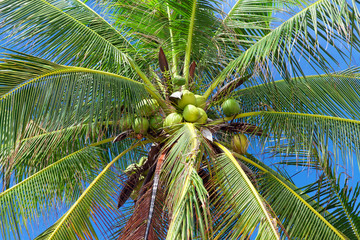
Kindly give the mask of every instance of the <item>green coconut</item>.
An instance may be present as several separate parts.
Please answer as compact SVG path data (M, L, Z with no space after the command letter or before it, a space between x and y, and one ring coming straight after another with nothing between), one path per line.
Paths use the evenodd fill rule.
M187 90L183 90L182 93L181 99L178 100L178 107L182 109L184 109L187 105L192 104L190 105L194 105L196 104L196 100L195 95L191 92Z
M163 123L163 120L161 116L157 115L152 117L151 117L149 122L150 124L150 128L154 129L155 130L156 130L162 127Z
M207 121L208 117L206 112L202 108L198 107L199 112L200 114L200 118L195 122L201 124L205 124Z
M200 108L205 108L206 104L206 98L204 96L198 95L194 95L196 100L196 102L195 106L199 107Z
M168 115L165 119L163 123L163 127L169 127L174 125L177 124L181 123L183 119L183 116L181 114L177 113L172 113Z
M172 78L172 82L174 85L181 86L185 84L186 82L186 81L185 77L180 76L176 75L173 77Z
M201 116L200 115L199 108L191 104L189 104L184 108L183 115L184 119L189 122L194 122L198 120Z
M135 133L139 133L143 134L147 133L147 132L149 128L149 121L145 118L136 118L134 121L133 126L132 126Z
M131 121L131 117L128 115L121 117L119 122L121 130L127 130L131 128L132 126Z
M244 134L237 134L232 137L231 144L232 149L236 152L243 155L244 154L245 154L249 146L249 142L247 138Z
M222 109L225 116L228 117L235 115L240 113L241 110L240 105L235 99L227 99L222 105Z
M158 102L154 99L142 99L137 105L137 109L139 110L139 114L142 116L150 116L158 111L159 107L159 106Z

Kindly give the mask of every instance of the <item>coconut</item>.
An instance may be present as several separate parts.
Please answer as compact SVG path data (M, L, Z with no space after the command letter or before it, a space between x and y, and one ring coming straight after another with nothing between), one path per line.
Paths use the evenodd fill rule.
M150 126L150 128L154 129L155 130L156 130L162 127L163 121L162 117L158 115L151 117L150 122L149 120Z
M196 99L193 93L187 90L184 90L182 93L181 99L178 100L178 107L182 109L183 109L187 106L186 105L190 104L195 105L196 103Z
M121 130L126 130L130 129L132 124L131 123L131 117L128 115L125 116L120 119L120 126Z
M147 132L149 128L149 121L145 118L137 118L134 120L133 129L135 133L139 133L143 134L147 133Z
M194 95L196 100L196 102L195 106L199 107L200 108L205 108L206 104L206 98L204 96L198 95Z
M227 99L222 105L222 109L225 116L228 117L235 115L240 113L241 109L239 103L234 99Z
M163 123L163 127L169 127L174 125L177 124L181 123L183 119L183 116L181 114L177 113L172 113L168 115L165 119Z
M249 142L247 138L244 134L237 134L232 137L231 144L233 150L238 153L243 155L244 154L245 154L249 146Z
M158 102L154 99L144 99L138 103L137 106L138 111L139 109L139 114L142 116L150 116L158 111L159 106Z
M200 114L200 118L195 122L201 124L205 124L207 122L207 118L208 118L207 114L202 108L198 107L199 112Z
M184 108L183 115L184 119L189 122L193 122L197 121L200 117L200 113L198 108L195 106L191 104L189 104Z
M187 82L186 81L185 77L180 77L182 76L175 75L172 79L173 84L179 86L183 85Z

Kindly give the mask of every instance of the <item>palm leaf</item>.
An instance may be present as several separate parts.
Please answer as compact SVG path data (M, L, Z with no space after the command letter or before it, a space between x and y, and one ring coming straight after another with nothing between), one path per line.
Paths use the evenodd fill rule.
M43 0L40 1L28 0L20 2L13 0L7 0L0 3L2 27L0 33L9 38L8 45L10 48L17 47L27 51L62 64L69 63L76 66L90 67L115 73L124 73L129 71L127 60L127 56L124 51L129 44L127 40L107 24L96 14L78 1L65 2L61 1ZM30 51L25 46L29 44L33 45Z
M265 201L261 196L242 168L227 148L217 143L216 144L224 153L216 157L216 166L213 167L213 171L216 177L218 184L220 183L222 194L217 198L219 211L231 212L233 214L228 214L218 222L215 231L218 235L214 239L223 239L227 238L236 239L241 237L244 238L248 235L252 235L254 230L258 227L257 236L258 239L280 239L279 233L276 226L274 226L271 216L266 208Z
M147 141L143 141L132 146L125 150L110 162L97 176L71 207L55 224L39 235L36 239L64 239L86 238L91 235L94 239L98 239L96 232L94 230L91 220L91 209L98 208L102 208L109 212L116 212L116 203L111 204L111 196L116 186L114 180L116 176L111 170L112 165L125 155L134 149L149 142Z
M111 141L113 139L108 139L103 141L87 146L60 159L32 175L5 191L0 193L0 201L2 208L0 212L1 226L1 232L4 239L11 239L11 234L17 227L21 229L20 222L26 226L30 222L34 221L42 214L56 206L56 202L68 204L72 203L82 193L82 181L86 181L95 177L98 169L102 164L98 157L99 153L97 146ZM78 177L74 178L75 174Z
M170 149L165 159L163 169L161 175L161 181L166 187L167 192L166 194L167 198L166 205L169 210L171 222L170 221L166 239L173 239L177 238L186 239L196 237L200 237L205 240L211 235L209 211L208 208L207 192L203 185L202 180L198 174L198 169L199 161L202 157L198 152L200 144L204 141L192 123L186 123L170 138L165 147ZM182 156L186 156L184 159Z
M117 13L115 25L119 28L122 28L135 39L137 40L137 46L141 48L143 56L148 59L148 64L156 63L156 53L159 45L162 46L167 56L173 60L173 64L172 68L175 69L175 74L180 74L181 72L179 64L183 65L181 59L185 58L185 53L187 46L187 38L192 39L190 46L191 51L191 58L199 59L201 50L212 44L210 36L212 36L213 23L219 25L220 21L212 13L220 11L217 1L209 0L194 1L190 0L180 3L171 0L151 1L142 2L142 5L133 0L121 1L123 2L109 1L102 1L109 10ZM187 69L191 61L189 53L187 56ZM188 71L184 65L183 71Z
M245 163L249 164L256 169L262 178L258 178L261 194L270 205L272 209L278 217L280 222L284 227L291 239L295 238L324 239L346 239L346 237L327 220L328 213L311 198L295 186L289 181L261 162L250 156L247 158L241 155L234 153L235 156ZM278 197L280 193L282 197ZM304 218L307 221L304 223Z
M0 148L8 148L14 146L16 141L20 139L30 120L34 122L35 126L39 126L49 132L80 124L90 123L88 133L96 129L99 123L104 124L106 129L111 120L115 122L119 121L122 113L133 114L136 107L134 104L147 96L146 89L142 84L122 76L99 71L81 68L67 67L66 68L43 74L37 77L25 82L0 98L0 108L2 113L2 120L0 126L1 131L0 138L3 144Z
M234 71L242 75L249 71L249 68L255 70L263 70L267 74L272 64L277 67L280 74L285 78L289 77L289 68L291 66L296 75L304 75L300 66L296 58L296 52L307 58L316 66L328 72L330 65L324 56L329 57L331 61L337 62L319 43L319 39L323 39L333 45L338 52L342 55L342 50L338 48L332 43L336 40L349 42L354 48L358 49L356 37L353 35L353 31L347 31L349 25L355 32L358 26L356 25L358 13L357 8L342 0L333 1L325 0L319 0L307 6L261 38L247 49L238 57L227 65L224 69L212 83L210 87L206 90L205 97L208 98L215 88L223 82L228 75L232 75ZM315 31L314 35L309 33L310 30ZM288 63L284 64L285 58ZM351 39L351 42L346 40Z
M257 111L269 108L276 111L305 112L347 118L360 119L359 98L359 74L357 68L352 68L345 72L311 76L307 76L304 78L291 80L291 84L285 80L277 81L273 83L256 85L250 82L246 82L244 88L233 93L233 96L238 98L242 105L243 112Z
M0 60L0 95L3 95L19 85L29 80L37 77L44 74L65 68L64 66L56 64L52 62L26 54L17 51L5 49L10 53L0 53Z
M322 159L319 159L317 152L322 148L314 149L314 154L310 160L304 161L297 161L297 166L304 166L315 169L320 172L320 175L315 182L302 188L305 194L312 196L310 199L317 202L318 206L323 206L328 211L332 213L327 215L326 214L326 219L335 227L341 231L346 236L350 239L355 239L359 238L360 221L359 217L359 205L358 200L360 193L360 189L357 182L355 188L349 187L349 177L345 176L346 173L342 173L332 166L330 154L324 152ZM295 163L289 159L281 163L291 165Z
M278 154L287 154L295 152L301 152L305 151L309 155L311 155L313 142L317 141L319 145L324 146L326 151L332 150L334 154L334 160L337 161L340 159L353 161L351 156L359 156L359 143L358 138L360 122L359 120L345 118L314 114L287 112L265 111L251 112L240 114L234 117L229 117L222 120L214 121L210 124L214 125L220 122L243 118L246 122L254 125L260 128L263 132L262 136L260 139L263 145L268 141ZM286 144L285 148L281 147ZM328 145L330 141L332 144Z

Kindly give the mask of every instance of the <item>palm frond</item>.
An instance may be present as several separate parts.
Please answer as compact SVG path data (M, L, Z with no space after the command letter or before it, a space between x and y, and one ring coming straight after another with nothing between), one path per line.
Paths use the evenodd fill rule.
M0 96L5 94L13 89L19 85L29 80L37 77L44 74L65 68L64 66L56 64L52 62L30 55L13 50L3 49L9 51L9 53L0 53Z
M287 154L295 152L306 152L311 156L312 146L315 140L320 145L326 148L324 150L333 152L335 161L342 159L344 162L353 160L352 156L359 156L360 143L358 137L360 129L360 120L337 117L316 114L312 114L291 112L260 111L258 112L251 112L240 114L235 117L229 118L225 118L224 122L238 118L243 118L247 123L254 124L262 130L263 134L260 140L262 144L269 143L274 149L272 150L280 154ZM215 120L212 124L216 124ZM286 144L285 148L282 147Z
M316 171L320 171L320 175L315 182L302 188L305 194L312 196L310 200L316 201L318 205L323 207L332 214L326 215L326 219L335 227L341 231L349 239L355 239L359 238L360 223L359 212L359 208L360 206L358 201L360 193L359 182L354 187L349 187L349 181L351 181L345 172L341 172L336 168L334 168L331 159L331 154L324 152L321 159L319 157L317 151L321 150L321 148L317 149L314 148L314 155L311 160L303 161L298 161L298 166L307 166L305 167L316 169ZM289 161L284 161L280 164L294 164L291 160Z
M161 182L166 186L167 194L167 200L166 205L169 210L170 219L169 228L167 234L166 239L176 239L174 238L186 239L196 237L200 237L203 239L208 239L212 232L210 228L211 225L208 206L207 192L203 185L202 180L198 174L199 163L202 157L199 153L200 144L204 141L196 128L190 123L185 123L169 140L165 146L170 148L165 160L163 169L161 175Z
M143 141L132 146L125 150L110 162L97 176L89 185L77 200L71 207L55 224L39 235L36 239L67 239L86 238L90 236L96 239L98 239L96 232L94 231L94 227L92 221L92 209L101 208L110 213L112 212L116 212L116 205L111 198L112 194L116 188L116 175L111 170L112 165L131 151L136 148L148 143L150 141Z
M294 80L290 82L282 80L266 84L255 85L250 82L244 83L244 88L231 94L240 101L244 112L260 111L265 109L270 110L290 112L302 112L347 118L360 119L359 82L359 68L351 68L344 72L311 76Z
M30 0L25 0L21 2L14 0L7 0L0 3L1 15L0 19L2 23L0 34L9 39L7 45L8 47L21 49L27 52L38 55L61 64L70 64L77 66L89 67L110 72L124 74L130 70L127 61L126 48L131 46L124 36L118 33L108 24L96 14L78 1L70 1L42 0L38 1Z
M192 58L195 60L200 58L202 49L206 48L209 44L213 45L211 41L212 31L216 27L212 24L220 25L220 21L215 17L214 13L220 12L218 2L213 0L205 0L197 1L189 0L180 3L175 1L169 0L150 1L139 3L133 0L121 1L123 2L113 1L101 1L110 11L115 13L116 22L115 23L116 27L125 31L136 40L137 46L142 49L141 55L148 59L148 64L156 63L156 53L160 45L163 48L166 54L172 61L171 69L175 69L175 74L181 74L182 71L188 71L184 68L181 72L181 67L185 67L183 63L187 46L187 39L192 37L192 43L189 47L192 49L191 56L187 54L188 62L187 69ZM195 11L192 10L195 6ZM197 32L195 34L188 34ZM193 12L193 18L191 18Z
M242 53L236 59L229 63L213 82L210 87L206 90L205 97L209 97L216 87L220 85L225 80L227 76L236 73L242 75L249 71L257 71L261 70L268 73L272 64L276 67L280 73L285 78L289 78L289 69L291 68L295 75L304 75L297 59L297 54L308 59L309 63L328 72L332 65L327 61L337 62L319 42L322 39L331 44L341 56L343 53L341 49L337 47L334 41L346 42L358 51L358 41L355 34L359 30L357 25L359 13L354 2L351 4L343 0L329 1L331 0L319 0L306 6L299 12L294 15L254 43ZM265 73L264 82L268 81ZM314 35L309 32L314 30Z
M234 153L235 156L245 163L247 163L255 169L261 177L259 179L258 177L261 194L270 205L277 217L291 239L301 238L318 239L346 239L346 236L335 227L328 220L329 213L321 206L320 206L311 198L285 178L277 173L272 169L260 161L249 155L247 157ZM303 222L305 218L307 222Z
M270 28L270 23L277 19L271 15L282 10L282 6L288 4L295 2L296 1L289 1L279 0L269 1L249 0L247 1L236 1L233 5L228 13L223 12L222 15L224 15L221 26L220 24L212 39L218 47L217 51L208 48L204 51L203 56L200 61L201 63L201 67L208 71L211 69L207 69L210 65L217 66L212 72L212 75L217 75L220 71L229 61L234 59L240 55L245 50L263 36L272 30Z
M143 84L137 82L122 76L94 70L72 67L68 67L43 74L27 81L21 84L0 98L0 109L2 113L0 125L1 132L0 137L2 143L1 148L5 149L14 147L19 139L23 138L23 134L30 121L33 120L32 126L37 126L43 129L47 132L55 131L76 125L83 124L89 124L88 133L95 133L99 123L103 124L103 128L107 129L110 121L117 123L123 114L134 115L137 103L142 99L148 96L146 89Z
M82 148L87 145L86 142L86 127L89 125L73 127L59 131L55 131L48 133L42 133L43 129L36 130L36 126L31 126L35 123L30 122L24 132L24 136L28 135L30 128L32 131L30 136L34 135L36 137L24 138L21 142L17 142L13 149L10 149L2 154L0 158L1 171L0 176L2 176L3 185L6 189L10 183L10 179L14 183L18 183L29 176L39 171L50 164L67 155L69 151L75 151Z
M192 7L190 20L188 36L187 41L186 49L185 53L184 66L184 74L186 81L186 87L188 86L189 80L189 71L190 63L192 48L192 42L194 33L194 27L196 18L197 6L197 0L193 0L192 3Z
M113 139L108 139L103 141L87 146L60 159L32 175L10 188L0 193L0 201L2 208L0 212L1 226L1 232L4 239L10 239L16 228L21 230L21 226L27 226L29 222L36 220L40 216L60 203L70 204L78 198L83 190L83 182L96 177L96 173L103 164L98 157L100 149L95 147L111 141Z
M276 225L273 221L273 217L267 209L265 204L266 200L262 198L258 191L239 164L228 149L220 144L216 143L223 153L216 157L212 172L213 172L216 178L217 182L221 187L222 194L221 192L216 200L219 214L223 212L231 213L217 220L217 224L215 232L217 234L216 239L224 239L229 238L233 239L244 238L252 235L256 228L258 229L257 234L257 239L281 239Z

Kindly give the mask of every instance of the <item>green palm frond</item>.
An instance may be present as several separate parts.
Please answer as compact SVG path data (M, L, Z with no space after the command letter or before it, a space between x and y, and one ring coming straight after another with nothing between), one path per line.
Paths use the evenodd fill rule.
M306 78L297 79L290 82L282 80L267 84L254 85L249 82L244 84L244 89L239 90L232 94L242 103L242 108L244 112L260 111L265 109L270 110L290 112L302 112L347 118L360 119L359 82L359 74L358 69L351 68L349 71L315 76L306 76Z
M318 206L324 206L327 211L332 212L326 216L328 221L350 239L356 239L360 238L360 227L359 208L360 206L358 201L360 193L360 188L358 182L354 187L349 187L349 181L352 181L346 175L333 167L330 154L323 154L322 160L318 158L317 150L314 149L314 154L313 159L305 161L297 161L297 165L315 169L320 172L320 175L315 182L304 187L303 188L304 193L310 195L312 200L317 202ZM294 162L290 160L291 161L282 161L282 164L294 164Z
M296 75L304 75L294 52L301 53L301 56L308 59L310 63L326 71L331 67L330 63L324 58L327 57L333 62L337 62L319 42L322 39L334 46L337 51L342 55L342 50L334 45L334 41L338 40L347 42L356 49L358 49L357 41L353 31L356 31L359 13L356 7L347 3L345 0L338 0L334 1L326 0L319 0L306 6L299 12L294 15L254 43L239 56L227 65L221 73L206 91L205 96L209 97L216 87L225 81L227 76L235 71L241 75L250 69L257 70L270 71L271 65L275 65L280 73L284 78L288 78L289 70L290 66ZM351 37L355 41L347 41ZM314 35L309 32L314 30Z
M11 0L7 0L0 3L2 27L0 33L8 38L8 47L19 47L22 49L27 49L27 53L33 53L61 64L70 64L77 66L90 67L115 73L126 73L130 70L127 62L128 58L125 51L127 47L132 47L122 35L118 33L95 14L78 1L64 1L42 0L38 1L30 0L21 1ZM31 48L24 48L30 44Z
M264 198L270 205L277 217L279 222L284 228L286 232L290 237L292 239L346 239L344 235L328 221L327 217L329 213L315 202L305 193L299 189L290 182L263 163L251 156L245 157L241 155L234 153L235 156L245 163L247 163L255 169L261 177L258 179L260 188L259 190Z
M217 1L211 0L189 0L179 3L175 1L168 0L150 1L139 3L132 0L117 2L119 1L100 1L105 3L110 11L116 12L116 27L124 30L133 38L138 40L137 45L141 50L142 56L148 57L148 62L156 64L158 47L161 45L170 59L176 58L172 64L179 64L171 67L178 70L181 68L185 72L188 67L191 60L195 60L200 58L202 49L205 49L209 44L214 46L211 40L213 33L214 23L219 26L220 22L214 15L214 13L220 12ZM192 39L191 43L187 44L187 39ZM183 60L187 54L187 60ZM215 46L212 51L216 50ZM191 57L189 54L191 49ZM186 54L187 47L189 48Z
M274 147L274 151L280 154L288 154L294 152L300 152L304 151L311 155L312 147L314 141L325 147L327 151L333 150L335 162L340 159L352 161L352 156L359 156L360 143L358 137L360 124L359 120L337 117L305 113L266 111L260 111L258 112L251 112L237 115L241 118L245 118L245 121L255 125L262 129L264 133L260 140L263 143L267 142ZM282 148L283 144L286 144L286 148Z
M7 53L0 53L0 96L5 94L13 89L19 85L29 80L37 77L44 74L65 68L64 66L56 64L52 62L26 54L17 51L5 49L11 52Z
M21 142L17 142L13 149L9 149L2 154L0 158L0 163L2 167L1 174L3 178L3 185L8 187L10 179L15 183L17 183L40 170L64 156L68 155L69 150L75 151L82 148L86 145L86 129L78 126L67 129L42 134L43 129L40 129L40 132L33 132L37 128L33 126L33 122L30 122L29 126L25 131L25 135L30 128L35 137L25 138Z
M90 124L81 124L62 129L49 132L45 132L41 127L37 132L35 127L31 125L35 124L31 121L28 128L25 131L21 139L16 144L13 149L9 149L2 154L0 158L0 163L2 167L1 175L3 176L3 185L5 186L9 185L10 178L14 184L23 180L58 160L60 158L67 156L70 151L76 151L85 147L90 142L96 142L100 139L104 139L113 135L114 127L112 122L107 122L109 130L104 129L106 123L99 123L92 131L97 135L93 137L88 135ZM120 119L119 126L123 124ZM28 133L31 129L32 133Z
M23 83L4 95L0 99L0 109L2 113L2 118L0 125L1 132L0 137L2 144L1 148L7 148L15 145L16 141L20 139L30 120L47 132L54 131L80 124L89 124L88 132L95 130L100 123L107 127L110 121L118 122L123 114L134 115L136 108L136 103L149 96L144 85L140 83L125 77L95 70L73 67L67 67L62 69L46 73Z
M215 231L217 235L216 239L238 239L238 238L252 235L256 228L258 228L257 235L257 239L280 239L279 231L277 230L277 226L274 222L274 218L267 208L265 201L244 171L228 149L220 144L216 143L223 153L216 158L216 164L213 168L213 171L216 177L218 183L221 187L221 191L223 191L218 198L220 212L223 211L231 212L231 214L227 214L224 218L220 220L216 227Z
M102 208L109 212L116 212L115 203L111 204L113 192L116 188L116 174L111 169L114 163L115 163L127 154L131 155L130 151L145 144L149 143L149 141L144 141L133 145L121 153L104 167L102 170L90 184L77 200L70 208L55 224L39 235L36 239L69 239L84 238L91 236L95 239L99 239L94 229L92 221L93 219L92 212L96 209Z
M165 147L171 147L164 162L164 169L160 179L167 188L168 193L167 206L171 214L171 219L166 239L177 239L175 238L186 239L196 237L203 239L208 239L211 235L211 223L210 212L208 212L208 207L207 192L200 177L197 173L202 156L199 150L201 144L204 141L198 131L193 124L187 123L179 129L169 141Z
M21 230L21 224L27 229L27 225L54 207L59 203L70 204L78 198L83 190L83 182L96 177L96 173L101 165L103 165L98 157L101 149L95 147L113 140L108 139L103 141L87 146L60 159L32 175L10 188L0 193L0 202L2 207L0 213L0 217L2 225L1 230L4 239L8 239L17 227Z

